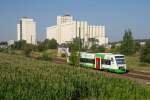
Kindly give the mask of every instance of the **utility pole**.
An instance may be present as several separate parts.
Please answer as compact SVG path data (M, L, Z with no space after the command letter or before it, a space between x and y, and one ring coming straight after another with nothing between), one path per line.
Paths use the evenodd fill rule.
M80 49L81 45L81 28L79 26L79 56L78 54L79 58L78 56L79 60L79 67L80 65L80 51L81 47Z

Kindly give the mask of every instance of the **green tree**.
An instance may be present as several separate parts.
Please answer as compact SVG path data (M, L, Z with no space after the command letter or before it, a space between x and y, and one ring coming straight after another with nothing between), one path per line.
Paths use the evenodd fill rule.
M73 39L73 42L68 44L70 52L71 52L71 56L70 54L69 60L71 65L75 66L79 65L79 56L80 56L78 52L80 52L81 49L82 51L82 40L79 38L77 37Z
M52 49L56 49L58 45L57 41L55 39L51 39L49 42L49 48Z
M77 37L78 38L74 38L72 43L67 44L69 45L69 48L71 52L76 52L80 50L78 49L82 49L82 40L81 39Z
M135 53L135 44L133 39L131 30L129 29L127 30L126 30L123 37L123 41L121 42L121 46L120 50L121 48L121 53L125 54L126 55L130 55Z
M58 45L57 41L54 39L48 40L50 39L45 39L43 42L39 42L38 46L38 50L41 51L43 51L49 49L56 49Z
M135 51L138 52L140 51L141 47L140 43L139 42L135 42Z
M140 61L143 62L150 63L150 40L148 40L143 48L142 47L140 54L141 52L140 57Z
M27 44L25 40L19 40L21 41L16 41L14 45L12 47L16 49L23 50L25 48L26 44Z

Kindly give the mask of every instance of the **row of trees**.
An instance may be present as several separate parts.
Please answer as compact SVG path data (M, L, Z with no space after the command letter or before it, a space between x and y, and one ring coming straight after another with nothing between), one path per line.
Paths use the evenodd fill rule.
M32 50L43 51L49 49L56 49L58 45L57 41L54 39L48 40L50 39L47 39L42 42L38 42L37 45L29 44L25 42L27 41L23 40L19 41L16 41L14 45L12 45L12 48L20 50L23 50L28 47L32 47L34 49Z
M39 52L44 51L48 49L56 49L58 45L57 41L54 39L48 40L50 39L47 39L42 42L38 42L38 44L36 45L26 43L26 41L25 40L17 41L14 43L15 44L11 46L11 49L22 50L23 50L26 56L29 56L32 51L38 51Z

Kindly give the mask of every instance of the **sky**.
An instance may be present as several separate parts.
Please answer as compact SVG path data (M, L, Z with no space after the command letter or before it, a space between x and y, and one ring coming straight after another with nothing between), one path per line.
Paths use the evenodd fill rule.
M125 30L130 28L132 30L134 38L137 39L149 39L150 37L150 0L0 0L0 41L15 40L17 36L16 27L21 17L26 16L30 18L33 18L37 23L37 39L40 40L44 40L46 37L46 27L54 25L56 25L56 16L61 15L69 14L73 16L75 20L88 21L88 24L93 25L104 25L106 28L106 34L108 37L110 42L119 41L121 40Z

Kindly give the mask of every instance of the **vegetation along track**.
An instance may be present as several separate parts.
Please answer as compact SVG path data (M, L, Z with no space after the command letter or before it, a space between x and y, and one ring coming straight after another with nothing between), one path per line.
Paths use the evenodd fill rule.
M59 64L66 64L66 60L61 58L53 58L53 62Z

